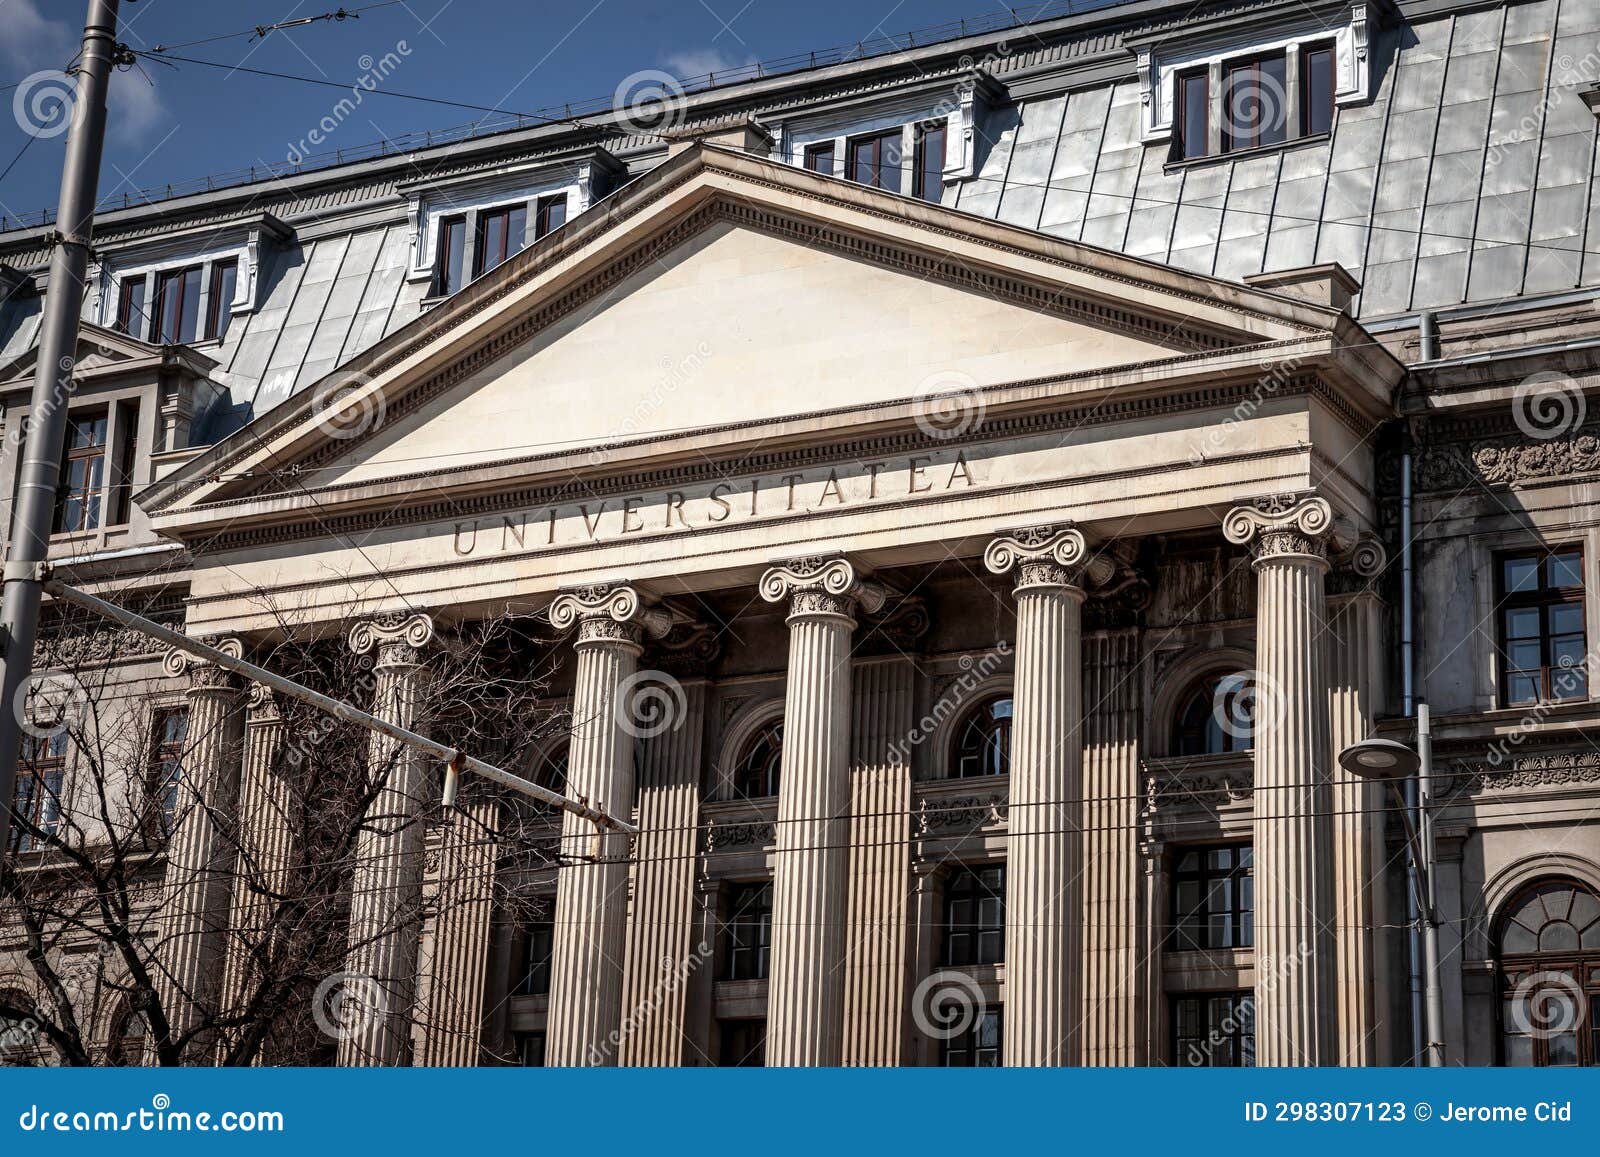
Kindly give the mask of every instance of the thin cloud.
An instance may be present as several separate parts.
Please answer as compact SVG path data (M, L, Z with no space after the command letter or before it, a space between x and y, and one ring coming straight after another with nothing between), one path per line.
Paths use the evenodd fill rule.
M758 62L752 54L740 60L729 56L716 47L668 53L661 59L665 68L680 79L696 79L712 73L723 73L750 66Z

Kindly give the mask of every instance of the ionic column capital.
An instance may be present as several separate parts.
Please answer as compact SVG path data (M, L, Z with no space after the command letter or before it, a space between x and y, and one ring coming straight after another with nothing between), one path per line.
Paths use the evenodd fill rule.
M858 606L870 615L882 608L888 593L885 587L861 575L853 563L842 557L814 556L777 563L762 574L758 587L761 597L769 603L790 602L790 621L798 617L831 616L853 621L853 612Z
M251 682L248 689L247 700L247 724L252 725L274 725L281 722L282 694L263 683Z
M1309 560L1326 567L1329 554L1348 550L1356 540L1346 524L1336 518L1328 501L1314 494L1290 493L1262 497L1230 510L1223 522L1224 538L1237 545L1249 545L1258 566L1269 561Z
M236 691L242 687L241 677L207 659L195 655L176 647L168 648L163 658L163 668L168 675L176 678L187 676L193 691L211 690ZM233 658L243 658L243 643L237 636L210 636L199 640Z
M349 631L348 644L352 652L359 656L376 651L374 670L418 666L421 661L420 651L434 638L435 628L432 616L419 612L395 612L356 622Z
M1016 570L1015 593L1051 589L1075 591L1079 597L1083 597L1085 581L1098 584L1110 579L1116 567L1109 560L1091 553L1087 540L1081 531L1068 523L1020 528L1000 534L987 545L983 557L986 568L999 576Z
M563 631L578 625L577 646L615 644L640 649L646 631L654 638L662 638L684 617L649 600L636 586L623 582L588 585L559 593L550 606L549 617L554 628Z

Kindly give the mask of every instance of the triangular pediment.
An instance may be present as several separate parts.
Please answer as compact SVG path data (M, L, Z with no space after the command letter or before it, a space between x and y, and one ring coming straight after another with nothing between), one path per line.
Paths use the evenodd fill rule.
M1354 324L1332 310L1079 245L710 146L693 146L153 486L138 499L168 531L183 533L185 511L208 506L330 509L411 490L436 496L454 486L482 486L490 475L523 479L585 467L640 469L708 446L761 448L820 433L914 420L934 430L997 392L1048 381L1087 395L1129 367L1223 359L1243 349L1325 340Z
M104 369L110 366L160 360L163 348L111 329L84 321L80 325L74 362L75 372L81 375ZM23 353L0 366L0 384L32 378L39 348L35 342Z

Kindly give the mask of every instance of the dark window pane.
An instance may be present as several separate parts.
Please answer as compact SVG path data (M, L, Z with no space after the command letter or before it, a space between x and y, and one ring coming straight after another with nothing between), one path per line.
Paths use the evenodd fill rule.
M236 289L237 263L231 260L214 263L212 269L205 336L209 339L223 337L231 319L232 303Z
M192 342L196 336L200 291L201 268L197 266L189 269L170 271L158 275L155 311L156 317L156 332L154 340L162 344L185 343Z
M150 321L145 304L146 282L144 275L123 280L121 287L115 328L126 334L144 340L150 337Z
M1547 565L1547 586L1554 588L1581 588L1583 584L1581 554L1574 552L1566 552L1550 556Z
M805 150L804 161L806 169L826 175L832 175L834 167L834 143L830 141L824 144L809 145Z
M972 867L962 866L952 872L945 888L944 905L944 964L958 967L1001 963L1004 953L1005 912L1004 903L1005 881L1004 867L996 866Z
M434 290L436 295L446 295L454 292L461 287L466 235L466 223L464 218L453 218L441 222Z
M946 127L943 121L921 126L917 130L913 180L913 195L924 200L936 202L940 200L943 189L943 171L946 159Z
M1208 148L1208 126L1209 120L1207 75L1202 72L1178 77L1175 116L1178 132L1180 158L1204 157Z
M566 194L562 194L541 198L536 204L535 239L540 238L564 225L566 218Z
M1253 929L1253 880L1247 846L1235 845L1206 849L1203 854L1178 852L1172 877L1171 904L1172 947L1176 950L1217 949L1251 946Z
M1523 592L1537 590L1539 583L1539 566L1537 558L1517 558L1506 560L1503 565L1504 587L1507 593Z
M1333 116L1335 80L1333 51L1330 47L1309 48L1303 54L1301 66L1301 102L1302 120L1301 131L1303 135L1316 135L1331 132Z
M849 144L849 158L848 171L851 179L863 184L897 193L902 189L901 167L902 163L901 150L902 130L895 129L884 133L852 140Z

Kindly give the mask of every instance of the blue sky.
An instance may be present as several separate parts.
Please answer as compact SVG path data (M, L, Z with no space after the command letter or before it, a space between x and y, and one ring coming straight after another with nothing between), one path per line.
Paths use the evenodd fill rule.
M401 0L341 22L322 22L257 38L244 35L173 51L179 55L349 83L386 56L396 63L377 87L520 112L611 95L625 76L651 68L683 77L970 18L1003 15L1006 6L986 0ZM193 65L144 64L114 78L110 135L100 187L102 197L286 158L341 98L336 90ZM29 79L41 70L60 69L75 51L85 8L83 0L0 0L0 97L13 115L0 117L0 171L30 139L19 126L19 94L40 95ZM124 4L121 39L138 50L175 45L338 8L331 0L143 0ZM477 116L471 111L374 96L329 134L322 148L353 147L409 132L465 124ZM38 136L0 184L0 214L13 215L55 206L64 137ZM345 0L345 8L360 8L373 0Z

